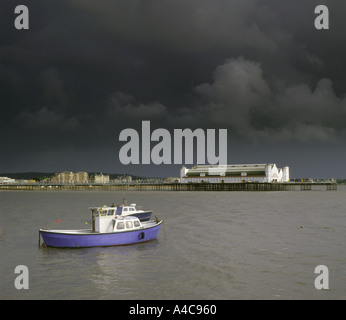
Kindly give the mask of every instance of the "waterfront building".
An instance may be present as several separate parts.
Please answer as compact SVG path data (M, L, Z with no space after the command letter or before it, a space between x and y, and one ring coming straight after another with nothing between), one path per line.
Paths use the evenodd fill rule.
M0 184L4 184L15 183L15 179L14 179L7 177L0 177Z
M188 170L184 165L180 171L180 182L183 183L244 183L242 182L273 183L277 182L280 183L289 181L289 167L278 168L275 164L230 164L226 165L198 165Z
M53 182L65 184L68 183L72 184L76 183L80 184L84 184L89 182L89 177L87 172L76 172L76 173L69 171L64 171L66 172L55 173L51 180Z
M75 184L76 183L88 183L89 181L89 176L87 172L76 172L78 173L74 173Z
M94 174L91 175L91 182L95 183L108 184L110 181L110 177L109 175L105 175L101 173L99 174L94 173Z

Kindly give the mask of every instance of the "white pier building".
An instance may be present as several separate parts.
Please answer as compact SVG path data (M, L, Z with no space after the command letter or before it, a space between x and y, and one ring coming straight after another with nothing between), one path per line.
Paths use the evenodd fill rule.
M245 182L272 183L276 182L280 183L289 181L289 167L277 168L276 164L231 164L227 165L197 165L190 169L183 166L180 171L180 183L241 183Z

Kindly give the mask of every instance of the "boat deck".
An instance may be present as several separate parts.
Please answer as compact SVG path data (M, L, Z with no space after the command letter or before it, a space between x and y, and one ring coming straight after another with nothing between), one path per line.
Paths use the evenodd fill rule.
M67 234L82 235L87 235L100 234L100 233L101 232L94 231L91 229L72 229L68 230L64 229L58 230L60 229L47 229L44 228L39 230L44 232L59 233ZM150 221L146 221L141 223L141 227L135 228L131 230L126 229L116 232L119 233L133 231L140 230L144 230L151 227L156 226L157 222L152 220ZM105 232L108 233L115 233L113 232ZM101 234L105 234L106 233L101 233Z
M64 230L54 229L41 229L41 231L46 232L60 233L77 234L99 234L99 233L94 231L91 229L73 229L69 230L63 229Z

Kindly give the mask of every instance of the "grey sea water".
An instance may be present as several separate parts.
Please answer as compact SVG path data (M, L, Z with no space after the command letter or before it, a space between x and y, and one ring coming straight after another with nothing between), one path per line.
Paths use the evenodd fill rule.
M155 215L165 220L157 240L136 245L118 247L71 249L38 248L38 231L39 227L64 228L84 228L90 226L89 206L118 203L122 200L122 192L93 191L0 191L0 299L317 299L346 299L346 188L340 185L337 191L237 192L149 192L145 191L125 192L128 201L153 210ZM327 265L329 272L329 290L316 290L314 283L317 276L314 272L317 265ZM29 289L16 290L14 282L18 274L13 272L17 265L26 265L29 271Z

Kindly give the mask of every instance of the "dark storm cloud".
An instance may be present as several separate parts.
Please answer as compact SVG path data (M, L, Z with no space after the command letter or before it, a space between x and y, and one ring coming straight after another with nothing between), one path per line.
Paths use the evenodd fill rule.
M229 46L228 42L232 42L232 46L254 46L268 50L275 50L276 46L250 19L258 6L254 0L212 1L186 1L182 0L168 1L118 1L114 2L106 0L97 1L76 1L70 1L71 5L86 13L91 14L95 25L117 37L142 44L150 44L163 46L167 49L179 50L183 52L208 50L215 46Z
M330 11L330 30L318 31L314 28L314 8L322 1L226 0L163 0L116 0L67 0L63 1L23 1L30 9L30 30L18 31L13 26L15 4L9 0L1 3L0 88L2 147L9 152L28 152L32 149L55 153L57 146L63 150L77 149L84 154L85 150L108 148L117 151L117 136L122 128L140 126L142 120L151 120L153 127L174 128L228 128L233 137L261 144L282 142L329 143L343 144L345 138L346 88L345 63L346 45L342 40L346 29L343 16L346 6L342 1L325 1Z
M334 141L345 137L346 99L337 97L333 89L331 79L321 79L313 89L304 83L283 87L279 90L264 77L260 64L240 58L228 60L216 69L212 83L201 84L195 88L196 93L204 96L207 101L201 108L199 113L211 124L230 127L234 133L257 140L276 141L288 141L292 140L301 141Z

